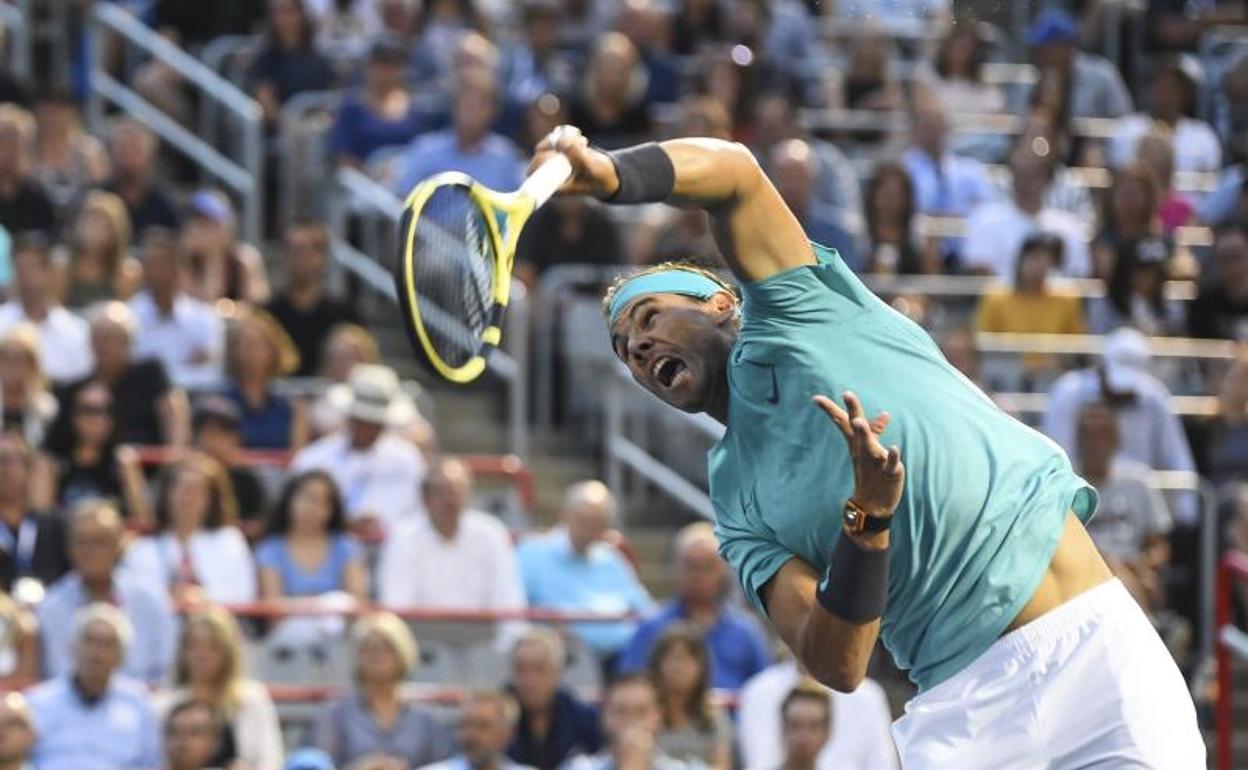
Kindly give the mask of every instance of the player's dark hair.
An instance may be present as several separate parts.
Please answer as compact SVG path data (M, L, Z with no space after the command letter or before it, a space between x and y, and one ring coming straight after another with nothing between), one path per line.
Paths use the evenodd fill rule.
M602 307L604 316L609 318L611 303L616 293L623 285L631 280L640 276L671 270L683 270L695 273L712 281L739 301L741 295L738 287L715 270L699 264L692 260L675 260L664 262L623 275L614 280L605 293Z

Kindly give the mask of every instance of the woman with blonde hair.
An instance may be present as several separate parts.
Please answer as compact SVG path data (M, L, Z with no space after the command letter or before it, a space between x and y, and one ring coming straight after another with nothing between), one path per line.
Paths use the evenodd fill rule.
M277 770L283 763L283 743L277 714L266 688L262 683L246 678L241 633L233 616L221 607L206 607L187 616L184 621L176 653L172 688L157 695L155 704L161 719L180 703L190 700L206 703L218 711L225 728L212 767L236 767L242 770Z
M290 337L276 320L265 311L239 305L236 309L228 333L226 355L228 385L223 395L238 406L241 416L240 427L244 446L253 449L298 449L308 440L308 430L306 409L303 403L276 392L274 385L276 379L293 374L299 367L299 353Z
M127 299L136 291L141 280L141 265L129 252L132 233L131 221L125 202L116 194L101 190L89 192L75 218L70 237L70 260L62 269L60 294L66 307L80 308L109 299Z
M31 446L41 446L48 427L58 412L57 399L50 393L40 365L38 330L31 324L19 324L0 336L0 427L20 433Z
M176 600L187 602L248 603L257 599L256 566L245 538L236 526L237 505L228 474L222 465L208 455L189 451L182 459L163 468L156 495L155 510L156 533L141 538L130 547L125 558L125 567L155 585L167 587Z
M732 727L727 715L710 701L710 654L704 638L692 623L678 623L669 627L656 642L649 658L648 672L658 694L662 713L662 730L657 736L657 746L667 755L682 761L704 766L712 770L729 770L732 766Z
M336 767L346 767L362 760L369 762L392 762L402 767L415 768L445 759L455 752L454 736L426 711L405 701L401 693L402 682L415 671L419 661L419 651L415 640L404 621L390 612L377 612L361 617L352 629L351 640L356 686L355 691L328 705L317 727L315 744L332 757Z

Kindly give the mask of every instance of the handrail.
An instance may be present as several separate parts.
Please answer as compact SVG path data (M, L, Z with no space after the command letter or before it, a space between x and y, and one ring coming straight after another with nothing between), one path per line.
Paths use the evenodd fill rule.
M911 129L911 118L905 110L872 110L837 108L804 108L799 113L799 123L814 132L827 132L873 130L901 132ZM1025 129L1025 118L1014 113L958 113L951 116L950 129L953 134L967 133L981 135L1016 136ZM1117 121L1113 119L1084 117L1072 119L1072 135L1079 138L1110 139L1117 134Z
M243 200L242 233L249 241L258 242L263 238L264 174L264 130L262 109L256 101L186 52L145 25L120 6L107 3L95 3L90 15L91 52L90 93L87 112L89 124L97 132L103 129L104 101L113 103L144 121L171 146L177 149L236 192ZM179 124L133 90L110 75L104 64L105 47L102 33L106 28L174 70L187 82L196 86L204 97L218 102L237 118L242 128L242 163L237 162L205 140Z
M1169 411L1181 417L1191 417L1204 418L1217 417L1221 412L1221 405L1217 396L1188 396L1176 395L1169 398ZM1020 414L1029 415L1043 414L1047 409L1050 394L1041 392L1037 393L1009 392L993 391L993 397L1009 407L1009 411Z
M919 215L917 226L921 234L929 237L954 238L964 236L968 219L965 217L953 216ZM1174 241L1177 246L1202 247L1211 245L1213 241L1213 232L1211 228L1200 226L1181 226L1174 231Z
M1010 288L1008 284L993 276L953 275L935 274L918 274L914 275L864 275L860 278L876 294L896 294L911 293L934 297L980 297L994 290ZM1097 299L1107 296L1104 280L1092 278L1062 278L1053 281L1054 287L1059 287L1065 293L1084 299ZM1194 300L1197 295L1198 287L1194 281L1182 280L1166 281L1163 291L1166 299L1183 302Z
M259 601L247 603L215 604L236 617L271 620L298 617L334 617L355 618L380 610L388 611L405 620L416 623L484 624L513 621L556 624L585 623L615 623L638 620L641 616L634 612L610 613L582 611L566 611L536 608L515 610L484 610L472 608L437 608L410 606L389 606L371 603L355 603L349 606L339 602L322 602L314 600L298 599L289 601ZM175 607L179 614L186 614L204 608L203 602L182 602Z
M976 346L980 353L1002 354L1099 355L1104 351L1105 337L1100 335L999 333L978 332L976 336ZM1149 338L1150 355L1154 358L1165 358L1207 360L1235 360L1238 345L1235 341L1154 336Z
M8 49L10 70L22 80L29 78L31 71L31 40L33 36L31 21L22 8L15 5L0 2L0 25L8 30L8 39L4 41Z
M1223 556L1218 568L1216 596L1216 624L1217 634L1215 652L1217 691L1215 711L1216 746L1216 767L1220 770L1233 770L1233 695L1234 683L1231 667L1231 654L1242 659L1248 658L1248 634L1235 627L1232 621L1232 600L1233 586L1236 581L1248 581L1248 552L1230 551Z

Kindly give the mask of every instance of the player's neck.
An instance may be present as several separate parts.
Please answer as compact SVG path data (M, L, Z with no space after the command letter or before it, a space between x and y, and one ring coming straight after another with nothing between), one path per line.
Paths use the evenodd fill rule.
M730 397L727 377L725 372L725 376L717 380L717 384L712 393L705 411L710 416L723 425L728 425Z

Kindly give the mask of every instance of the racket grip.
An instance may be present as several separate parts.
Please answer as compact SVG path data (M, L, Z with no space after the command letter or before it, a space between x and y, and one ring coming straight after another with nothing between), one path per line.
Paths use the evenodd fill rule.
M525 179L519 191L532 199L536 208L545 204L572 174L572 165L566 156L562 154L555 154L541 165L529 176Z

